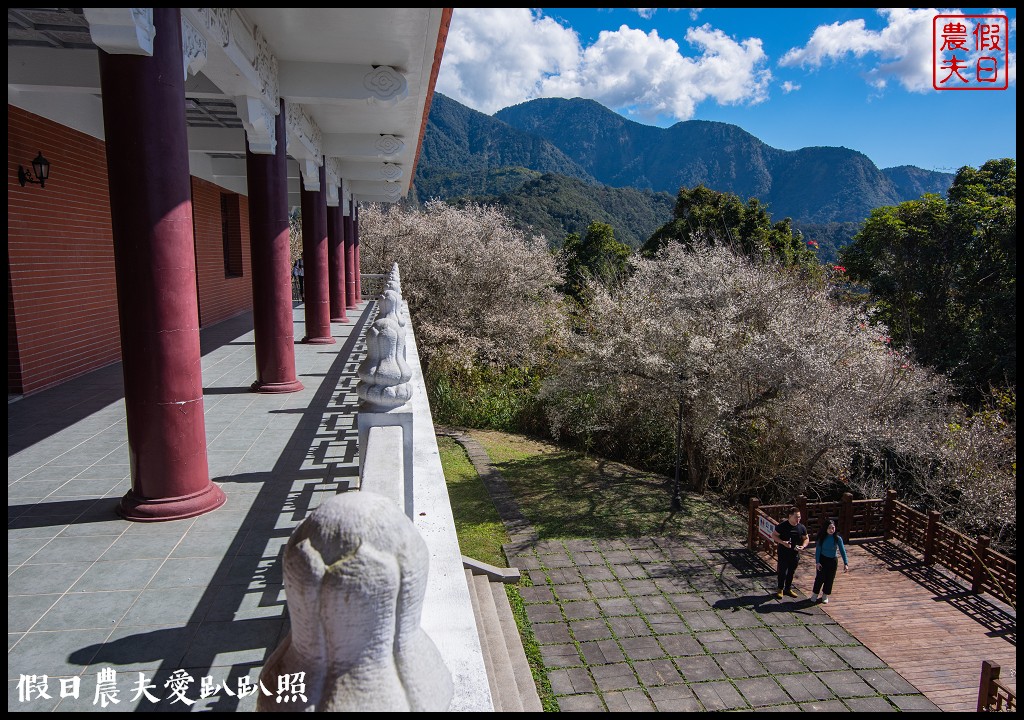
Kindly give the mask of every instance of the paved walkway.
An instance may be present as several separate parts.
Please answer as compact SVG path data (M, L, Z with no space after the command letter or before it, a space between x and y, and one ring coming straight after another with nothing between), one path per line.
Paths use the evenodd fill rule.
M505 548L510 565L522 569L532 586L519 588L560 708L564 711L691 711L710 710L851 711L938 710L912 684L872 653L817 606L804 599L774 600L775 574L771 566L742 548L723 548L721 540L697 536L676 538L531 540L532 527L482 447L465 432L447 429L440 431L460 441L484 481L505 524L521 535Z
M174 699L164 682L179 669L193 678L185 697L198 700L202 676L237 692L240 677L256 681L264 660L287 629L280 557L292 529L323 500L347 489L358 473L354 424L356 370L363 351L365 308L347 324L332 324L337 345L296 345L297 372L305 390L284 396L249 393L255 372L251 315L243 315L201 331L204 398L210 476L228 495L224 507L198 518L164 523L129 523L115 516L116 501L130 488L121 369L117 364L8 405L8 710L102 710L94 701L98 673L106 667L117 672L118 703L105 710L252 710L256 696L239 699L223 690L190 706ZM19 695L21 675L46 676L46 694L23 701ZM141 672L159 700L132 699ZM70 685L80 682L79 699L61 697L61 679ZM295 337L303 336L303 310L295 308Z

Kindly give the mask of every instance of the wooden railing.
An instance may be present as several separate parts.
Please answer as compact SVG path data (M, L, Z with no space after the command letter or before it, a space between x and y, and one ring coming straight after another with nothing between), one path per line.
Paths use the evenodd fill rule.
M785 518L787 509L792 505L799 509L809 534L813 536L828 518L836 518L838 532L845 540L873 538L895 539L922 553L926 565L938 563L971 584L971 591L977 593L986 592L1016 608L1016 564L1014 560L991 549L988 537L971 538L940 522L941 514L935 511L924 514L897 500L895 491L889 490L885 499L854 500L852 494L846 493L840 501L808 503L805 496L798 496L792 504L760 505L758 498L751 498L748 511L748 546L752 551L762 550L774 556L775 546L771 539L771 532L778 521Z
M977 710L979 712L1016 712L1016 702L1015 691L1002 682L1000 678L1001 667L998 663L985 660L982 664Z

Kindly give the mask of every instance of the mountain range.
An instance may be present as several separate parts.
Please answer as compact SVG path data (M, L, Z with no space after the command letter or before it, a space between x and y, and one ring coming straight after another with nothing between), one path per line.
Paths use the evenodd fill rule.
M636 247L669 218L677 189L699 185L765 202L774 219L791 218L804 233L843 227L838 243L876 208L918 198L924 192L944 194L955 176L910 166L879 169L865 154L843 147L809 147L791 151L773 148L735 124L695 120L680 122L667 128L644 125L625 118L591 99L540 98L503 109L491 116L475 111L441 94L434 94L415 182L419 199L492 202L505 206L519 223L543 232L557 245L566 233L584 231L590 214L600 213L615 227L618 238ZM565 190L584 202L575 214L561 208L560 217L550 217L542 205L552 203L552 196ZM625 209L632 218L619 218Z

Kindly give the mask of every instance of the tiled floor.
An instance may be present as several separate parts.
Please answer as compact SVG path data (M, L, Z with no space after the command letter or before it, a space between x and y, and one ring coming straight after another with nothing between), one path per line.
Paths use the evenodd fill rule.
M247 391L255 376L251 315L240 316L202 331L204 398L210 476L228 495L224 507L197 518L151 525L121 521L113 510L130 485L120 364L105 368L45 392L9 403L8 412L8 636L8 710L251 710L256 696L237 697L239 678L257 682L260 667L286 629L280 556L291 530L321 501L345 489L358 472L354 423L356 369L363 350L361 335L368 307L346 324L332 324L337 345L296 345L297 372L305 390L287 395L262 395ZM116 703L103 708L100 671L115 670ZM182 669L192 678L184 694L192 706L177 698L167 680ZM48 676L42 693L22 680L27 675ZM205 675L222 688L199 701ZM303 336L303 310L295 309L295 337ZM151 688L155 704L138 690L141 675Z
M510 563L527 573L533 586L520 589L552 686L562 711L676 711L731 710L816 711L937 710L932 703L809 600L774 600L775 573L745 550L717 550L721 543L696 537L622 540L545 540L514 551L510 545Z

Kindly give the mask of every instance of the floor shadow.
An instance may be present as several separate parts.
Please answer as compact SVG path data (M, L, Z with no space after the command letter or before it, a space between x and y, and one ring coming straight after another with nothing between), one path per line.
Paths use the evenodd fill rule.
M116 511L121 498L112 497L46 502L22 505L8 505L8 521L17 520L16 527L21 528L46 527L71 524L78 525L96 522L105 522L119 518Z
M70 393L65 385L60 385L28 396L8 405L8 458L43 440L72 426L95 413L124 398L123 371L120 361L72 379L76 390ZM200 351L203 356L225 345L236 344L237 339L252 330L252 313L246 312L200 330ZM217 389L203 391L215 395Z
M989 637L1002 637L1016 647L1016 616L1002 608L986 596L972 593L965 583L946 574L936 566L926 565L921 558L893 542L882 540L861 543L865 551L886 563L890 568L910 578L932 593L936 602L945 602L974 620L987 629Z

